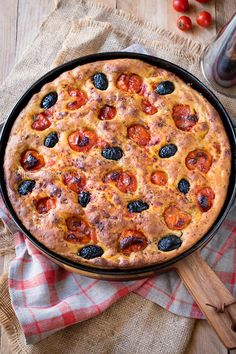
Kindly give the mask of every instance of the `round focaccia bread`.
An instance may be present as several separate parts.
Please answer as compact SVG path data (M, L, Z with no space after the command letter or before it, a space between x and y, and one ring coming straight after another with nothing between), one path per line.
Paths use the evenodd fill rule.
M211 228L224 203L229 181L231 154L229 142L219 115L207 100L171 72L134 59L116 59L86 64L64 73L52 82L43 86L39 93L35 94L15 121L6 149L4 167L6 184L10 200L19 218L32 235L49 249L73 261L98 267L119 268L141 267L163 262L177 256L191 247Z

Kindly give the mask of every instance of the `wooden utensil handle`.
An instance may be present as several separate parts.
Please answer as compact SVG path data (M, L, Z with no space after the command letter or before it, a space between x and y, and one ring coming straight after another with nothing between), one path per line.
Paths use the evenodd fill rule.
M187 257L183 260L177 263L176 264L176 269L179 275L182 279L184 283L210 324L213 328L226 348L231 349L236 349L236 326L232 325L236 323L236 303L230 305L224 308L224 304L232 303L236 300L210 267L208 265L201 257L200 252L195 252L195 253ZM214 306L218 307L218 311L223 310L225 312L218 312ZM210 303L213 307L206 305Z

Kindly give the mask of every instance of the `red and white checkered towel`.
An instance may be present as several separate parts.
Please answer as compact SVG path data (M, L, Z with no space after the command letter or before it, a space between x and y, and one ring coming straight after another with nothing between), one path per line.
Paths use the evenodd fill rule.
M166 309L176 314L194 318L203 318L202 314L176 273L172 271L147 279L137 281L119 282L95 280L66 271L48 259L35 248L21 232L15 232L16 256L11 263L9 274L9 288L12 305L21 324L24 332L27 344L33 344L61 329L81 321L94 317L103 311L120 298L132 291L156 303ZM207 261L232 293L236 294L236 206L235 204L219 231L209 244L202 251L203 258ZM0 205L0 216L8 225L10 220L1 200Z
M120 298L133 291L149 300L178 315L200 319L203 315L174 270L151 278L137 281L118 282L95 280L69 272L55 264L39 252L16 228L0 198L0 216L14 233L16 248L16 257L11 263L9 274L9 288L12 304L24 332L27 344L34 344L53 333L72 324L94 317L103 311ZM222 281L235 296L236 293L236 203L217 234L202 251L202 256L214 270ZM140 46L135 44L126 50L148 54L146 50Z

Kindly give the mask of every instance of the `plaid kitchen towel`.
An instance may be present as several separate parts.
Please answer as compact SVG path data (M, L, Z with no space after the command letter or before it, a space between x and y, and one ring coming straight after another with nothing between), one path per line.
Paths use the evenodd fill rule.
M175 272L171 271L151 278L137 281L121 282L94 280L65 270L48 259L35 248L21 232L14 232L16 251L16 256L11 263L9 274L9 288L12 304L23 329L27 344L36 343L44 338L57 331L68 326L93 317L99 314L120 298L132 291L178 315L200 319L203 315ZM235 268L236 258L236 206L235 204L219 231L209 244L202 251L202 256L210 265L230 291L236 295L236 272ZM0 216L11 229L10 217L1 199L0 204Z

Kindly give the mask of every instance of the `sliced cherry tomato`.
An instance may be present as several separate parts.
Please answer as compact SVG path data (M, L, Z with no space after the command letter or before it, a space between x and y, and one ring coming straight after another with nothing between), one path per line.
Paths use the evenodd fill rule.
M39 114L34 117L34 122L33 120L32 127L33 129L38 131L42 131L48 128L51 124L50 120L49 119L51 116L51 114L50 114L45 111Z
M152 115L156 113L157 113L158 109L154 106L147 100L143 100L142 103L142 111L147 114Z
M140 232L136 230L126 230L119 240L119 244L121 252L128 257L132 252L136 252L141 251L147 247L147 239L142 232Z
M25 171L34 171L38 170L44 166L45 164L45 162L43 156L38 153L37 151L33 150L27 150L22 154L20 162Z
M189 6L188 0L173 0L173 8L178 12L186 12L188 10Z
M104 183L115 182L118 180L120 173L121 172L113 171L108 173L103 177L103 181Z
M66 220L66 224L69 231L68 235L66 237L66 241L73 243L82 243L84 244L90 242L92 235L94 240L94 234L95 230L91 228L85 220L78 216L72 216L74 217L70 217Z
M104 176L103 181L104 183L108 183L113 182L119 190L125 193L132 192L134 192L137 188L137 181L135 176L129 172L123 172L114 171L110 172Z
M78 174L79 173L74 171L72 172L68 172L64 173L63 178L62 176L63 182L70 190L71 190L77 193L79 193L82 191L86 184L86 178L82 173Z
M117 87L122 90L124 91L128 91L129 89L129 75L125 74L122 74L118 77L117 82Z
M56 200L55 198L45 197L40 199L36 202L36 209L39 214L44 214L49 212L49 210L54 209L56 206Z
M141 77L135 74L122 74L118 77L117 82L117 87L122 90L125 91L132 93L138 93L141 91L142 87L142 82L143 84Z
M195 150L190 152L187 156L185 161L186 163L187 168L190 170L198 169L200 171L204 173L207 173L209 170L212 164L212 157L208 152L201 150L197 149Z
M125 193L132 192L134 192L137 188L137 182L136 178L133 174L126 172L121 172L116 182L116 185L119 190Z
M215 194L211 187L205 187L198 191L196 196L197 198L197 204L199 208L202 212L206 212L212 207L215 196Z
M153 172L151 176L151 181L152 183L157 185L162 186L166 185L167 181L168 181L168 177L166 173L163 171L158 171L160 170Z
M198 118L196 114L191 114L190 107L189 105L175 105L172 110L172 117L174 121L177 128L183 131L190 131L193 127L198 122Z
M68 142L72 150L79 152L84 152L88 151L97 143L98 139L95 133L87 130L88 131L76 131L69 135L68 140Z
M141 77L135 74L132 74L129 79L129 92L134 93L139 93L141 91L142 85L142 81Z
M149 142L151 137L149 131L144 126L140 125L136 124L138 125L133 125L129 127L128 126L127 134L129 138L135 142L140 146L146 146Z
M110 120L114 118L116 114L116 108L112 106L106 105L104 105L100 110L98 114L98 118L102 120Z
M177 23L178 28L183 31L189 31L192 27L192 23L191 19L187 16L182 16L178 18Z
M69 231L78 231L84 234L89 234L89 230L88 223L80 217L76 216L71 216L73 217L69 217L66 221L66 224Z
M75 98L75 100L67 104L67 108L71 110L79 109L82 106L88 101L87 95L85 93L78 89L69 89L68 93L69 93L70 96Z
M166 224L169 229L174 230L181 230L185 228L191 221L191 215L183 211L179 208L178 207L173 205L166 208L163 214L164 219Z
M203 12L200 12L197 16L196 20L198 25L204 27L205 27L205 28L210 26L212 22L212 17L210 13L206 11L201 11Z
M213 142L213 145L217 153L220 154L221 152L221 147L220 143L216 142Z

